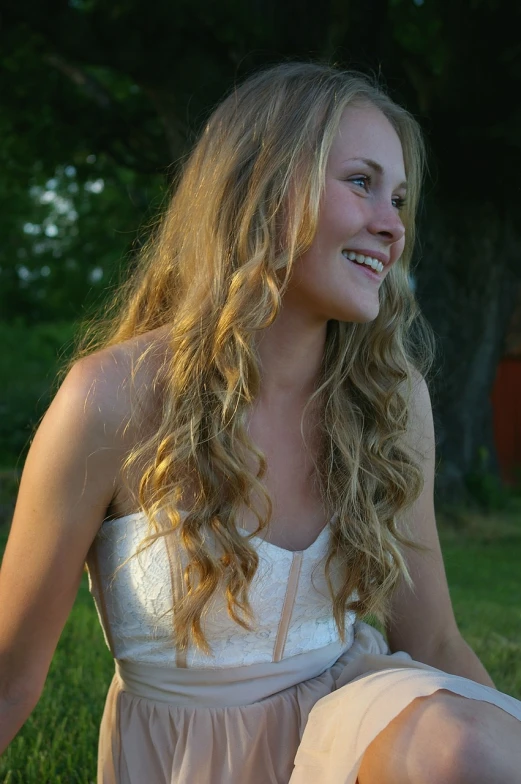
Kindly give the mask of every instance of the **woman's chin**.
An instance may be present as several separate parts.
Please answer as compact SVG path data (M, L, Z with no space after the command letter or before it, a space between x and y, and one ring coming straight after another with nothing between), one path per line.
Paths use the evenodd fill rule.
M380 308L378 302L375 307L359 308L349 313L345 312L338 320L350 323L361 323L359 324L369 323L375 320L379 313Z

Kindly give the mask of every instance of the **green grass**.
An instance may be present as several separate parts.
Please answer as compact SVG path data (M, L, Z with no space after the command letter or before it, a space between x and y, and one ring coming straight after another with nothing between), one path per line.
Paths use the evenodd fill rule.
M59 643L40 702L25 725L0 759L0 780L6 784L94 784L96 777L97 738L105 697L113 672L113 662L104 642L85 576L75 604ZM481 659L499 689L521 700L521 509L508 515L480 517L475 514L450 525L440 516L439 525L449 583L457 620L464 637ZM0 540L0 546L5 545L5 535Z
M468 515L459 528L448 525L440 515L438 520L446 570L457 622L463 636L479 657L499 689L521 700L521 505L510 512L488 516Z

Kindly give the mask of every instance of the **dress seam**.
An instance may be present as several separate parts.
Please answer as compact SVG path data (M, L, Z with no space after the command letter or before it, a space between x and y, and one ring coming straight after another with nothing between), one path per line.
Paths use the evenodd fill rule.
M277 662L282 659L287 638L291 617L294 607L295 599L298 587L300 573L303 556L303 552L295 552L293 555L283 604L274 648L273 661Z

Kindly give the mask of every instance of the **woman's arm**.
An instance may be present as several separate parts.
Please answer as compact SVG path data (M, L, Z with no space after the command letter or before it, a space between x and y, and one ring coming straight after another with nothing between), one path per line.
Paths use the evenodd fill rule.
M489 686L494 686L490 677L476 655L463 639L457 626L450 597L436 523L434 506L435 440L431 402L427 386L423 378L418 378L416 383L409 431L407 435L407 445L415 450L420 461L424 477L424 488L418 499L402 518L407 523L413 539L428 548L428 552L417 552L409 550L404 554L414 585L412 590L402 580L393 596L391 605L392 617L386 630L391 651L404 650L417 660L451 673L463 676Z
M496 687L482 663L472 649L459 633L452 639L446 640L435 653L430 664L435 667L449 673L465 677L495 689Z
M0 755L4 751L11 741L16 735L32 712L37 702L27 700L23 695L12 697L4 697L0 698Z
M114 386L117 370L106 358L103 369L98 355L79 361L72 369L51 404L36 433L25 463L10 533L0 572L0 754L17 733L39 700L55 648L78 591L88 550L103 520L112 496L121 453L114 445L119 424L117 395Z

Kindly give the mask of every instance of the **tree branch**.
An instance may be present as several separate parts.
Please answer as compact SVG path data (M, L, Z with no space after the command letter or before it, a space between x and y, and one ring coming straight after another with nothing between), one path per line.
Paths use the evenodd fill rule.
M112 98L108 91L93 77L87 74L77 66L72 64L56 53L44 55L44 60L63 74L68 78L76 85L84 90L86 94L95 101L100 108L106 109L114 106Z

